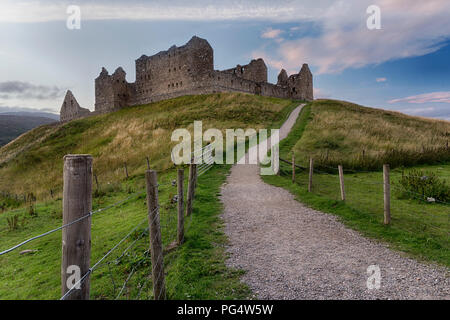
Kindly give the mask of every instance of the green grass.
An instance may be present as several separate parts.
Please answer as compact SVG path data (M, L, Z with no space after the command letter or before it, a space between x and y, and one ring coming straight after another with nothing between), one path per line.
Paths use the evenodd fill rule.
M169 296L173 299L245 299L250 297L250 290L240 281L241 271L230 269L225 266L225 246L227 239L223 231L223 223L219 216L222 211L222 205L218 197L221 186L224 182L230 166L218 166L200 178L194 211L191 224L186 235L186 242L177 253L177 257L173 266L169 272L167 279Z
M240 128L267 128L276 123L282 121L293 108L299 104L295 101L237 93L222 93L216 94L181 97L141 106L125 108L117 112L95 116L63 124L41 127L33 130L0 149L0 190L21 195L32 192L42 201L50 198L50 188L56 196L61 196L63 156L67 154L91 154L94 158L94 170L98 177L100 184L117 183L124 178L124 161L130 174L142 174L147 167L146 158L148 156L152 167L161 172L174 168L170 158L170 151L177 142L171 142L171 133L178 128L186 128L192 132L194 120L203 120L203 129L216 128L220 130Z
M383 241L393 247L420 259L450 266L450 204L440 203L430 203L417 199L403 199L399 182L403 170L409 170L401 167L391 170L391 212L392 218L390 226L383 225L384 212L383 207L383 181L382 172L378 171L370 172L358 172L345 167L345 180L346 198L345 202L340 200L340 187L336 168L329 166L324 167L314 171L312 193L307 193L308 174L305 170L297 169L296 174L296 183L292 183L290 166L281 162L280 176L262 176L265 182L285 188L295 195L298 200L315 209L338 216L343 223L368 237ZM287 138L280 143L280 158L290 160L292 150L297 151L301 142L305 139L303 135L309 130L313 105L310 104L304 108L291 132ZM450 178L450 164L424 165L414 167L437 173L435 174L448 182Z
M100 190L94 193L93 210L103 208L136 193L145 190L144 177L146 166L145 156L149 153L151 167L159 171L159 194L163 245L167 249L176 238L177 211L176 204L170 201L177 192L170 182L176 178L173 165L167 165L170 147L169 129L191 125L194 120L204 120L204 130L213 126L220 128L277 128L300 102L238 94L221 94L194 97L183 97L147 106L128 108L115 113L93 117L54 127L42 127L32 131L0 151L4 162L0 170L3 175L0 184L6 186L8 176L15 177L11 189L21 184L34 186L33 192L39 195L36 206L37 216L32 218L25 207L0 213L0 250L4 250L26 239L60 226L62 222L60 193L62 156L67 153L91 153L94 157L94 172L99 176ZM225 267L225 245L227 240L223 232L223 227L220 217L222 207L218 195L230 166L216 166L199 179L193 215L186 220L186 242L181 246L164 254L168 299L242 299L250 297L250 290L240 282L241 271ZM152 299L151 266L150 259L146 253L149 246L146 221L147 211L144 193L125 203L93 216L92 221L92 241L91 266L135 227L140 226L91 276L91 299L113 299L119 294L122 285L131 273L135 272L119 299L139 299ZM56 299L60 298L61 230L50 235L27 244L19 249L0 257L0 299ZM9 230L7 219L18 216L19 223L17 229ZM131 178L125 180L121 161L126 158ZM54 188L56 199L51 200L43 195L47 188ZM5 202L6 210L18 206L9 199ZM21 250L38 250L34 253L20 255ZM121 253L132 244L132 248L121 258ZM19 155L8 160L8 157L20 151ZM133 137L135 141L131 143L129 137Z
M230 166L216 166L199 178L194 207L193 215L186 219L185 244L166 253L164 257L166 274L167 293L169 299L244 299L250 296L250 290L239 281L241 271L230 269L225 266L225 245L227 240L223 232L223 224L219 217L223 209L218 195ZM152 299L152 284L149 276L151 268L150 258L144 254L149 246L148 234L145 230L147 226L147 208L145 202L145 194L140 194L124 204L94 216L92 224L92 243L91 266L134 228L140 224L135 233L129 238L105 261L112 262L135 240L139 239L133 247L117 263L103 264L91 275L91 299L115 299L123 283L134 267L140 263L120 299L136 299L142 285L140 299ZM0 258L0 299L59 299L60 292L61 231L30 243ZM18 230L9 231L5 225L6 218L18 213L6 213L0 217L2 243L1 250L5 249L29 237L57 227L61 224L60 206L61 200L53 202L43 203L37 207L38 217L34 218L28 217L26 211L19 212L21 224ZM170 183L175 177L173 173L167 173L159 178L160 186L161 224L162 241L165 248L176 239L176 204L169 201L177 191ZM94 198L94 209L104 207L144 189L143 176L138 176L133 179L115 187L113 191L99 198ZM27 249L38 251L34 253L21 255L19 252Z

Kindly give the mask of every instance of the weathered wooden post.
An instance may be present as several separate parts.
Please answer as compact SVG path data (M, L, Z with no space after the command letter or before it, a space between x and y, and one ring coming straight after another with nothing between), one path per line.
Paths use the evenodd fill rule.
M186 208L186 216L188 216L192 214L193 207L193 203L195 191L196 177L196 164L191 161L191 163L189 167L189 178L187 195Z
M312 157L310 158L309 173L309 179L308 188L308 192L312 192L313 175L314 161Z
M63 188L63 225L67 224L90 214L92 210L92 166L93 160L90 155L67 155L64 157ZM89 216L67 227L62 229L62 263L61 267L62 283L62 296L73 287L79 279L74 278L73 275L78 273L81 277L89 272L90 264L91 238L91 217ZM90 291L90 278L88 277L67 296L66 300L85 300L89 299Z
M163 252L161 235L160 222L158 196L158 190L157 175L155 171L151 170L146 172L146 179L147 197L150 238L150 244L152 267L152 275L154 299L157 300L162 300L166 299L165 284L164 266L163 259Z
M177 241L178 245L181 245L184 241L184 169L178 169L177 192L178 190L178 216L177 237Z
M384 166L383 164L383 170L384 190L384 224L386 225L390 224L391 219L390 202L390 168L389 164L385 164Z
M345 193L344 178L343 167L344 166L340 165L338 167L340 183L341 196L341 200L344 201L345 201Z
M292 182L295 183L295 155L293 152L292 157Z
M147 163L147 167L149 171L150 169L150 163L148 155L146 158Z

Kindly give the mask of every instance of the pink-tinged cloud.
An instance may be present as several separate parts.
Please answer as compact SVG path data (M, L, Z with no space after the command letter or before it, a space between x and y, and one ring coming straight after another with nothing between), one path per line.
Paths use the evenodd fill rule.
M313 88L314 92L314 98L317 99L326 99L331 97L331 95L323 90L324 89L317 88L315 87Z
M380 82L378 83L382 82L386 82L387 80L387 78L383 77L379 78L376 78L376 82Z
M405 98L395 99L388 101L391 104L402 102L419 104L424 103L432 103L430 102L439 103L450 103L450 91L446 91L448 92L435 92L406 97Z
M450 38L450 0L430 0L426 1L418 0L350 0L346 1L329 1L330 5L324 8L322 14L310 19L321 26L321 34L292 40L287 39L281 43L276 51L268 54L272 61L281 61L285 69L291 69L296 68L303 63L308 63L316 69L315 74L321 74L338 73L350 68L358 68L370 65L379 64L393 60L425 55L436 51L444 46L443 40ZM366 25L367 18L366 9L369 4L378 4L381 9L381 30L369 30Z
M272 39L279 38L279 37L284 31L280 29L276 29L268 28L261 34L261 37L267 39Z

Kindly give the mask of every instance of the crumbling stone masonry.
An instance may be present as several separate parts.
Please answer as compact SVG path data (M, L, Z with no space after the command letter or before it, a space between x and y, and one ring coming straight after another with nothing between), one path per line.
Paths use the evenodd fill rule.
M63 122L71 121L72 120L85 117L90 115L92 113L87 109L81 108L77 101L70 90L68 90L66 94L61 108L60 115L60 121Z
M304 100L309 101L313 100L313 77L307 64L303 64L299 73L288 76L284 68L279 74L277 84L267 83L267 68L263 59L252 60L248 65L238 65L234 68L221 71L214 70L213 56L213 50L207 40L194 36L188 43L180 47L172 46L169 50L160 52L152 56L143 55L136 60L136 80L133 84L127 82L125 72L120 66L111 76L104 67L100 74L95 80L95 114L115 111L127 106L140 105L186 95L206 94L220 92L243 92L266 96ZM77 108L67 108L67 95L61 110L61 121L67 121L88 115L87 110L80 108L76 102Z

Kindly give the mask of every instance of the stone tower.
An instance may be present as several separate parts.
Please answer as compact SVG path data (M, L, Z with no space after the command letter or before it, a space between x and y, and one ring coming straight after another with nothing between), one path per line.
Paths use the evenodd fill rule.
M98 113L104 113L119 110L134 103L134 86L126 81L126 74L122 67L118 67L112 75L109 75L108 71L103 67L99 76L95 80L95 111Z
M70 90L69 89L66 93L60 112L60 120L61 122L65 122L76 119L85 117L90 115L91 112L87 109L83 108L81 108L76 99Z
M298 74L294 74L290 76L287 81L287 84L291 98L296 99L309 101L313 101L313 77L311 72L307 64L303 64L302 68Z
M282 69L278 76L277 86L278 85L283 86L287 86L288 82L288 77L287 73L285 69Z
M309 68L308 64L304 63L302 67L299 74L300 78L300 90L302 98L300 98L307 101L311 101L314 99L313 96L313 76Z

